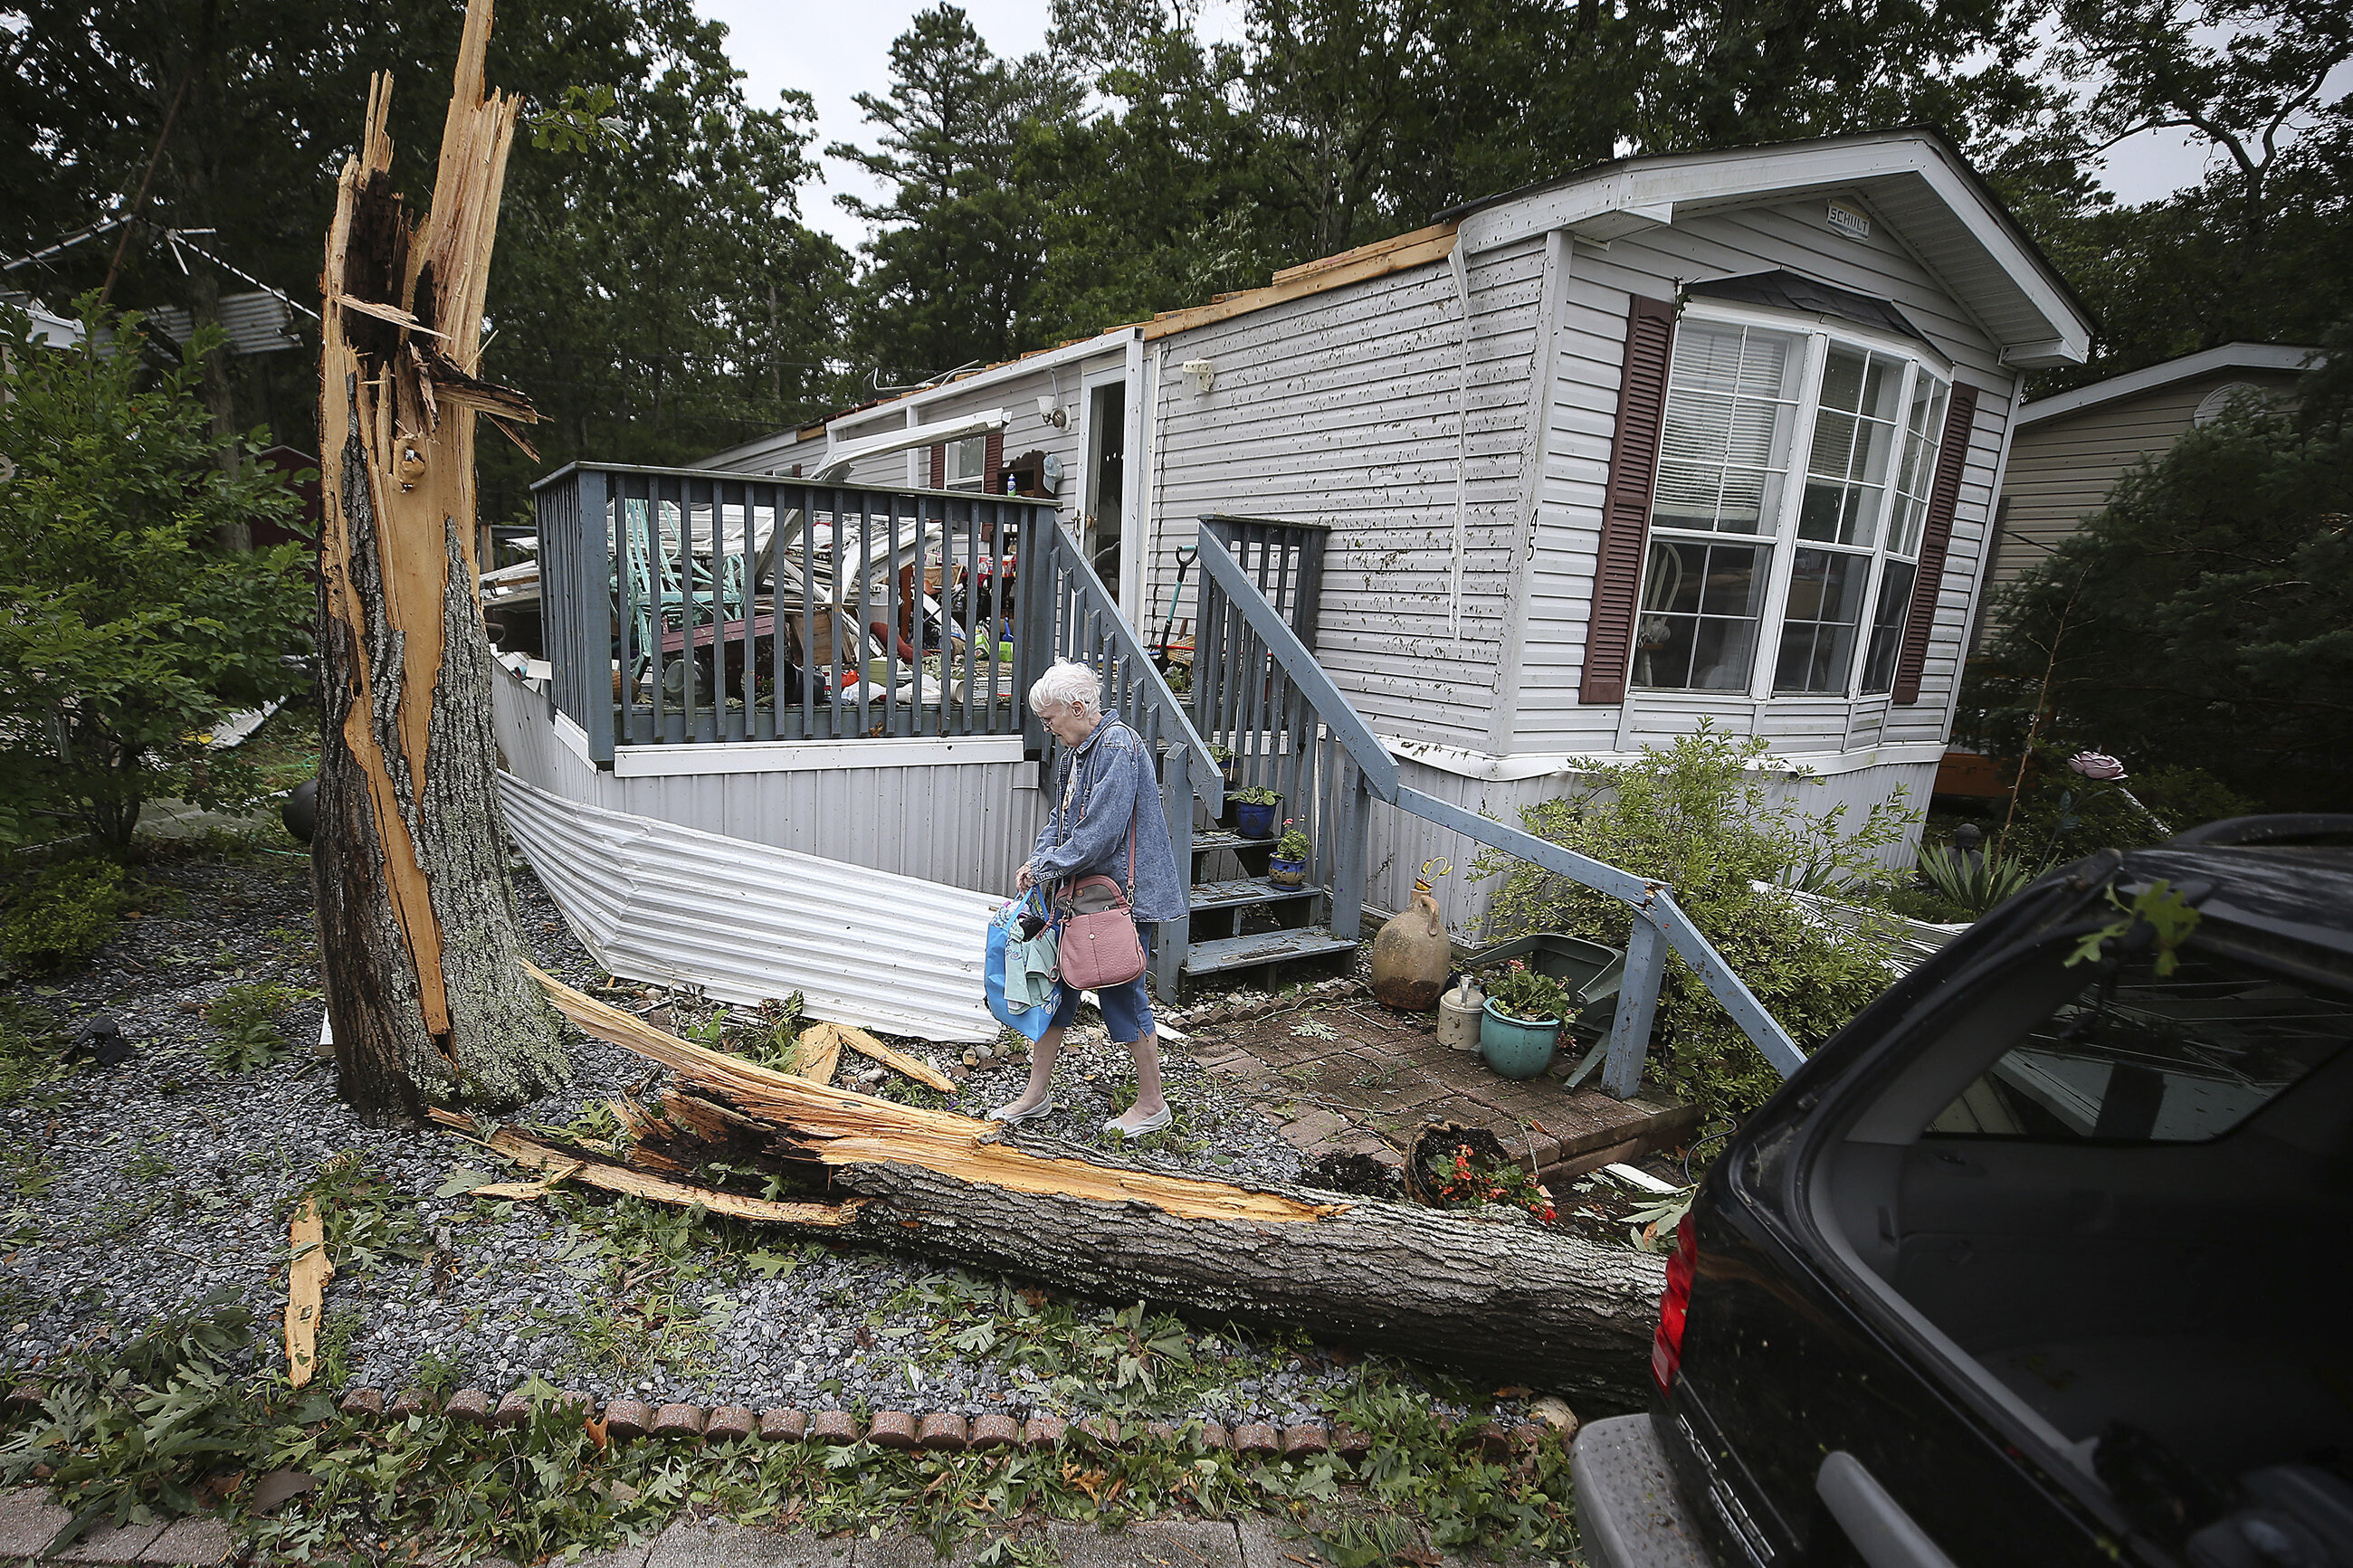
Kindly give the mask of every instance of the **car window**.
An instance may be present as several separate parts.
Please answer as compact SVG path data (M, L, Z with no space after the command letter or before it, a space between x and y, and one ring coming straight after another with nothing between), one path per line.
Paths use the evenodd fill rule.
M2339 994L2268 973L2194 943L2181 951L2174 973L2160 978L2147 958L2096 973L1957 1098L1926 1130L1929 1136L2154 1142L2200 1142L2221 1136L2353 1043L2353 1005Z

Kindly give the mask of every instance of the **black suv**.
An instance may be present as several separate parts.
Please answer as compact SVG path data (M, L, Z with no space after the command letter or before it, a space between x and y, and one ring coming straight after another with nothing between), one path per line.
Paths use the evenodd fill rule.
M2040 880L1905 977L1826 1044L1743 1129L1702 1184L1672 1261L1652 1359L1653 1411L1588 1425L1573 1449L1581 1520L1596 1568L1675 1563L1941 1565L2178 1563L2213 1568L2353 1568L2353 851L2286 840L2346 839L2353 816L2219 823L2154 850L2104 853Z

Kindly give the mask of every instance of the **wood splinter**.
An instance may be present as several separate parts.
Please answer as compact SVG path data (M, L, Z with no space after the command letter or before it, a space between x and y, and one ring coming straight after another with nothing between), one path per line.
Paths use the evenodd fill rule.
M321 1313L323 1289L335 1272L325 1250L323 1228L315 1195L306 1195L297 1209L290 1227L290 1273L284 1328L290 1385L298 1389L308 1384L315 1370L315 1338Z

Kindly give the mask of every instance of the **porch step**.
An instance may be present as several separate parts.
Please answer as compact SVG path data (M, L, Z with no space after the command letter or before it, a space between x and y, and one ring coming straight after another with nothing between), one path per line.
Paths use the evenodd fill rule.
M1236 832L1219 828L1195 831L1190 847L1196 856L1220 850L1241 852L1253 850L1271 851L1277 841L1272 838L1257 839L1245 837Z
M1194 884L1188 890L1188 904L1193 912L1273 904L1314 898L1324 890L1311 884L1293 888L1276 887L1261 879L1245 878Z
M1195 942L1188 946L1182 968L1183 974L1195 977L1230 970L1325 957L1356 951L1356 942L1340 939L1325 930L1308 928Z

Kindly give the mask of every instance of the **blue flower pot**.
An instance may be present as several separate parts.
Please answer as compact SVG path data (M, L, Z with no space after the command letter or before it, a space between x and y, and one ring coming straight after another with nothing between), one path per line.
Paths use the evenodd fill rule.
M1525 1080L1540 1075L1550 1066L1561 1026L1561 1019L1525 1020L1503 1012L1492 998L1484 1003L1479 1035L1480 1052L1491 1069L1505 1079Z
M1278 855L1270 858L1266 879L1272 885L1286 888L1297 888L1304 883L1308 864L1303 860L1286 859Z
M1275 837L1275 825L1281 802L1268 804L1237 802L1237 830L1242 837L1254 839L1267 839Z

